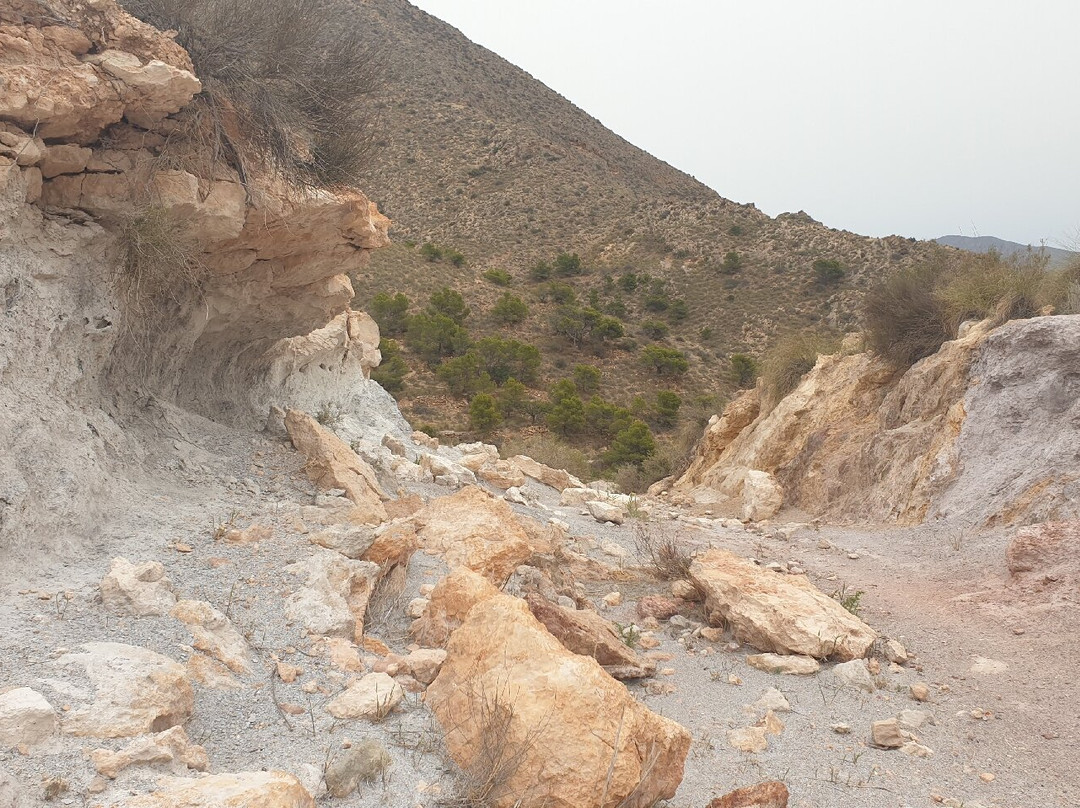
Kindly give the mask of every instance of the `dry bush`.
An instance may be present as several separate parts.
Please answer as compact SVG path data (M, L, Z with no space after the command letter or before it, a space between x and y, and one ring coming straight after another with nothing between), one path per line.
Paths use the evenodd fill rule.
M187 50L205 89L200 100L219 140L244 177L244 164L253 159L269 164L288 179L301 184L334 186L354 183L372 149L376 121L369 98L381 85L385 61L380 49L364 41L363 32L354 20L342 19L347 7L333 0L121 0L127 11L160 29L176 31L176 41Z
M1034 317L1044 304L1042 300L1049 277L1046 271L1046 259L1036 254L1022 258L1004 259L994 253L969 257L940 279L940 289L935 292L942 303L950 336L955 334L960 324L966 320L980 320L992 317L999 323L1014 319Z
M868 291L864 300L864 322L867 344L871 350L897 368L906 369L920 359L936 352L943 342L951 337L945 307L935 291L939 275L939 268L930 264L896 272Z
M179 303L193 290L198 290L207 269L200 259L200 252L193 239L165 208L151 206L118 222L116 230L116 243L120 253L115 280L115 285L122 309L129 319L128 325L132 327L143 323L172 303Z
M472 750L472 760L458 771L451 793L439 800L439 805L445 808L489 808L504 801L509 795L510 784L534 746L543 730L542 726L530 728L521 739L515 738L516 713L511 699L503 688L491 694L482 686L469 702L476 708L456 722L460 725L469 724L479 728L469 731L479 736L479 746ZM526 795L514 795L521 802ZM448 735L456 729L450 728Z
M768 410L776 406L782 399L796 388L801 380L815 365L819 355L834 353L839 349L839 342L833 337L814 332L798 332L781 337L766 355L762 363L763 409Z
M669 527L660 523L650 523L645 520L633 524L633 532L635 547L639 555L645 559L657 576L664 580L684 580L688 578L692 557L689 549Z

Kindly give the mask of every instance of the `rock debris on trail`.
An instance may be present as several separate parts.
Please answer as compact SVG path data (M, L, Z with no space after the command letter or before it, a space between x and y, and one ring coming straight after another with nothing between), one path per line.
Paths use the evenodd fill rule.
M350 305L355 293L346 274L386 242L388 222L359 191L291 192L264 170L242 177L233 165L162 159L202 86L174 38L132 19L111 0L16 0L0 11L0 376L0 551L0 806L303 808L317 804L518 808L756 808L1080 805L1076 699L1062 689L1079 663L1075 645L1075 415L1075 316L976 326L896 380L862 354L823 358L798 389L768 414L749 392L714 420L687 474L635 498L484 443L449 446L411 428L368 372L380 362L378 327ZM157 204L191 230L205 277L139 326L164 340L147 349L117 294L114 220L142 216L130 192L151 187ZM891 527L832 527L814 516L851 518L856 509Z

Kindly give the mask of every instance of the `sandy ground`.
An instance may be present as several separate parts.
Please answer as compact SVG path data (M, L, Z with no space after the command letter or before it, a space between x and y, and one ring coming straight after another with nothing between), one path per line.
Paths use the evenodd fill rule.
M861 616L881 634L901 640L916 658L898 671L884 663L880 686L873 694L840 687L827 667L814 677L777 676L752 669L744 661L751 649L684 636L694 623L658 627L660 667L670 669L650 682L628 685L644 703L690 728L694 741L674 808L700 808L733 788L772 778L788 783L795 808L878 808L945 804L1007 808L1080 805L1080 758L1073 743L1078 710L1071 682L1077 667L1075 604L1062 595L1048 608L1043 594L1011 590L1004 583L1005 532L959 534L945 529L800 529L788 540L749 530L725 529L712 520L663 513L645 525L650 531L671 533L690 548L722 546L763 561L797 562L825 592L862 590ZM346 683L283 617L283 595L299 584L283 567L311 552L310 543L294 527L294 513L316 493L299 472L298 456L282 442L214 428L200 449L217 460L211 474L176 468L165 454L129 492L130 510L78 556L0 571L0 687L31 685L62 709L86 682L77 669L57 667L56 657L86 641L105 640L142 645L184 662L191 654L189 634L172 618L118 618L104 613L97 586L115 556L163 562L179 594L212 602L251 638L261 665L234 690L197 689L196 715L187 726L190 737L208 748L212 772L282 768L312 783L343 743L372 737L384 743L394 759L387 778L336 804L432 807L453 790L454 769L441 752L440 733L419 696L413 695L381 723L336 722L323 709ZM0 765L37 794L44 777L63 777L73 805L111 800L150 789L163 769L129 768L99 797L85 796L95 771L83 752L99 746L119 748L123 742L62 738L30 756L0 750ZM558 493L531 482L525 489L539 504L515 510L545 520L554 516L570 524L575 547L611 564L634 565L636 519L620 527L598 524L575 508L558 507ZM937 721L916 733L934 755L925 759L869 746L869 722L894 716L902 709L927 709ZM753 724L762 713L749 708L771 686L783 692L792 710L780 715L786 729L760 754L741 753L727 744L728 731ZM404 604L445 571L437 560L418 553L405 588L368 630L400 651L406 646ZM603 614L622 624L639 622L634 605L641 595L666 591L667 583L597 584L590 590ZM213 525L230 519L243 526L258 521L274 527L273 537L255 547L233 547L213 542ZM270 683L274 655L305 669L295 684ZM908 696L908 684L919 681L931 688L931 703L919 705ZM970 672L979 657L1004 662L1007 668L991 675ZM607 540L620 543L630 554L621 560L598 549ZM625 603L613 610L600 606L603 595L618 588ZM409 487L426 498L449 492L431 485ZM296 716L278 710L280 702L305 708ZM312 695L300 688L311 680L321 688ZM851 726L848 736L833 732L836 723ZM176 552L177 541L193 546L190 553ZM988 718L973 720L971 710L984 710Z

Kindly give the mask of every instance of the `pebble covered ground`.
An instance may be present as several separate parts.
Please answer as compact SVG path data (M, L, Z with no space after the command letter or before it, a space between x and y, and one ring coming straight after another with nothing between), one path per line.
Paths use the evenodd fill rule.
M522 490L530 504L512 506L520 515L566 523L571 547L615 567L645 568L644 541L671 540L690 553L717 545L797 574L803 571L825 592L859 597L860 614L882 635L899 640L912 656L904 666L876 658L872 691L842 684L828 664L813 677L769 674L748 666L746 656L756 652L723 636L703 637L704 617L698 605L668 620L651 622L637 610L642 596L670 594L670 583L654 578L586 583L586 593L602 615L619 625L628 641L657 662L657 676L627 685L650 708L685 725L694 736L683 783L671 808L697 808L737 787L775 778L789 785L792 807L885 808L930 805L1003 808L1080 805L1080 768L1069 738L1077 716L1075 700L1061 695L1068 672L1076 670L1072 614L1048 615L1006 594L999 575L1006 535L990 532L957 537L925 529L872 531L782 523L747 527L653 503L651 518L601 525L578 506L559 506L559 492L531 481ZM315 550L299 527L301 508L315 503L316 493L300 471L301 460L286 442L218 429L202 449L201 464L163 465L130 491L131 509L78 558L7 570L0 582L0 688L31 686L61 710L84 699L90 686L78 666L60 666L56 660L86 642L107 641L143 646L183 663L193 655L188 629L173 617L118 617L103 610L98 586L114 557L161 562L180 597L209 601L249 639L257 664L230 689L196 688L196 709L185 730L208 751L211 772L280 769L294 773L316 794L325 768L346 748L371 739L384 745L391 758L384 775L345 799L319 798L343 805L434 806L454 794L455 768L442 750L441 731L417 692L379 721L339 721L324 708L350 681L284 616L285 597L302 583L285 568ZM151 789L162 774L191 774L179 768L132 766L103 784L85 753L94 748L120 749L126 742L60 736L29 755L0 749L0 767L37 792L60 780L59 805L107 803ZM376 598L366 630L399 654L409 652L407 604L447 571L438 557L416 553L402 588ZM870 745L870 725L908 710L924 711L926 724L914 732L928 758ZM783 727L756 753L732 748L740 730L759 724L770 706ZM249 546L214 539L222 525L248 526L255 523L271 528L269 537ZM445 486L394 483L426 499L450 493ZM273 673L279 660L303 671L289 684ZM913 701L909 687L921 682L929 689L926 703ZM363 651L367 669L378 664L378 654Z

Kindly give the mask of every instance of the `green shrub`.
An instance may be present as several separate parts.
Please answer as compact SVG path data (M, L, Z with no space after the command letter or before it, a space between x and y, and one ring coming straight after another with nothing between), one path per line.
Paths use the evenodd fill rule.
M760 370L760 366L756 359L747 354L741 353L731 354L729 362L737 385L741 390L755 386Z
M629 294L633 293L638 288L639 280L637 275L631 271L620 276L618 283L619 287L625 292Z
M488 374L496 384L502 386L510 377L528 385L536 381L541 361L540 352L536 347L513 339L505 339L492 336L480 339L468 352L478 358L479 366Z
M526 403L529 399L528 391L523 383L514 378L509 378L497 392L497 401L505 419L509 419L518 414L523 414L527 412Z
M763 409L770 409L797 387L802 378L815 366L819 355L834 353L838 348L838 341L832 337L812 332L798 332L781 337L766 355L762 363L761 374L763 386Z
M529 312L528 305L519 297L508 292L503 294L497 303L493 306L491 313L494 319L502 325L514 325L519 324L527 318Z
M430 365L437 364L441 358L463 354L468 346L468 334L461 326L448 316L442 314L423 312L410 318L405 338L406 344Z
M617 466L628 464L639 466L656 452L656 443L647 425L642 421L636 420L617 434L610 449L605 454L605 461L608 465Z
M641 322L641 329L643 334L650 339L655 340L663 339L669 335L670 331L670 327L664 322L652 319Z
M744 267L744 261L741 255L736 251L728 251L725 255L720 268L721 273L727 275L732 275L738 273Z
M642 361L656 372L658 376L672 376L685 374L689 368L689 364L685 354L678 350L657 345L648 345L642 351Z
M446 249L444 253L445 256L454 267L460 268L466 265L466 258L461 252L455 249Z
M546 302L550 300L561 305L576 303L577 296L573 286L560 282L552 282L542 289L540 293L540 298L542 302Z
M674 299L671 303L666 314L673 323L678 323L686 320L689 316L689 308L684 299Z
M666 429L675 425L682 402L681 397L672 391L662 390L657 392L654 420L658 427Z
M398 343L391 339L380 339L379 349L382 354L382 361L379 366L371 370L370 377L391 394L399 393L404 388L404 378L410 372L407 364L401 355Z
M486 393L480 393L473 398L470 404L469 411L470 427L482 434L488 434L499 426L502 422L502 415L499 410L498 405L494 397Z
M471 350L463 355L448 359L441 363L436 371L436 376L446 384L452 394L463 397L470 398L478 393L490 391L495 387L494 381L486 371L477 355Z
M398 293L392 297L386 293L380 292L374 296L368 309L369 313L379 326L381 334L387 336L396 336L404 333L408 324L408 312L410 301L403 293Z
M624 329L620 321L615 318L604 315L592 308L584 308L571 304L561 306L552 318L551 325L553 332L567 339L577 347L581 347L587 343L599 346L607 342L618 339L624 335Z
M635 420L630 410L606 401L594 394L585 405L585 432L592 438L605 441L610 441L622 430L630 426Z
M963 320L995 317L999 322L1034 317L1044 305L1044 295L1052 276L1046 272L1045 261L1035 256L1027 260L1020 258L1004 259L994 253L965 257L962 263L939 277L937 295L944 307L946 321L951 337Z
M443 250L431 242L426 242L421 246L420 251L421 256L431 263L441 261L443 257Z
M570 277L580 275L584 272L581 258L575 253L562 252L556 256L554 263L554 272L561 277Z
M470 310L460 293L448 287L444 287L431 294L428 309L430 313L443 315L454 321L457 325L461 326L470 314Z
M590 395L596 392L599 388L602 377L602 372L598 367L587 364L577 364L573 370L573 380L576 387L579 392L586 395Z
M831 259L819 259L813 262L813 269L817 282L821 285L825 286L838 284L846 275L846 271L839 261Z
M951 335L948 327L946 307L934 290L939 278L940 267L925 265L894 272L866 293L863 304L863 317L867 343L871 350L897 368L906 369L920 359L936 352Z
M544 261L539 261L530 268L529 272L529 276L531 280L538 282L546 281L552 277L552 269L550 264Z
M568 380L563 380L556 384L551 393L551 406L546 415L546 420L550 429L565 438L581 434L585 428L585 406L575 389L573 383Z
M506 271L502 269L493 268L486 270L483 274L483 278L498 286L509 286L512 281L512 276Z
M360 25L343 25L333 0L124 0L122 5L135 16L164 31L174 31L176 41L188 51L204 89L195 102L209 113L198 117L218 141L212 148L237 160L243 177L256 173L243 167L252 158L272 166L289 181L305 184L336 185L353 183L371 155L376 119L370 96L380 89L385 72L383 54L371 44L370 33Z

